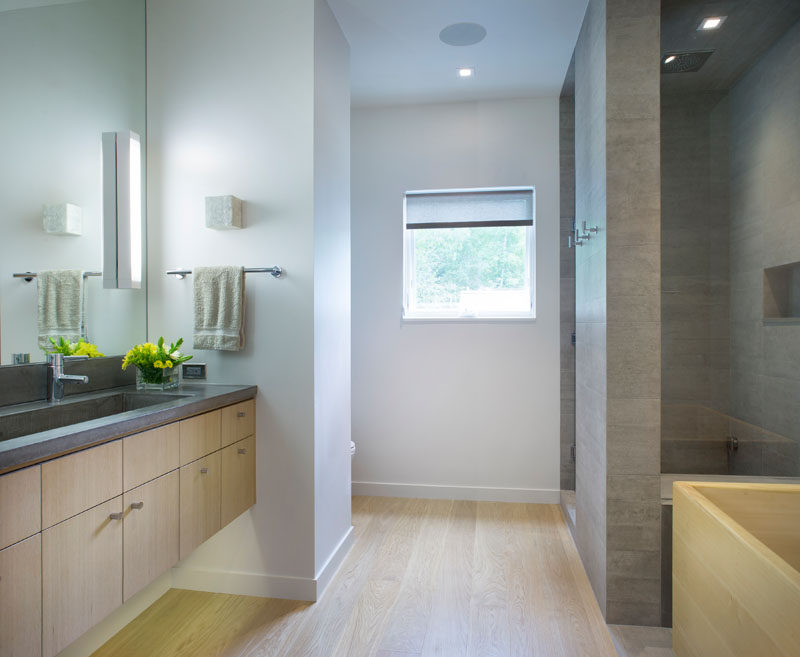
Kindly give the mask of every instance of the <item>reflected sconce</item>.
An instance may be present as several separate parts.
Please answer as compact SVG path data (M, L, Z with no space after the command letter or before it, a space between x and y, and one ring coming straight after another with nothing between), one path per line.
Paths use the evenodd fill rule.
M130 131L104 132L102 136L103 242L103 288L137 289L142 287L142 212L141 147L139 135Z

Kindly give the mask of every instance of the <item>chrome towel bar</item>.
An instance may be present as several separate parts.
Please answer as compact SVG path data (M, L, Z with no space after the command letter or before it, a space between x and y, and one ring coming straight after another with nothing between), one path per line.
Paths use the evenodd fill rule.
M37 273L33 272L23 272L19 273L12 273L13 278L23 278L27 282L31 282L33 278L37 277ZM85 271L87 272L83 272L83 277L84 279L91 276L102 276L102 272Z
M277 265L272 267L256 268L245 268L244 273L269 273L275 278L280 278L283 274L283 269ZM171 276L175 276L180 279L192 274L192 270L180 269L176 270L167 270L166 275Z

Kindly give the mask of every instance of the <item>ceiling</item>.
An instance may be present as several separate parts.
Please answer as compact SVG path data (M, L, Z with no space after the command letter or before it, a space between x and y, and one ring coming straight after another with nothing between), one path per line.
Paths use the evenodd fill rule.
M352 101L354 106L367 106L427 102L444 102L509 97L558 96L587 7L587 0L328 0L351 46ZM448 46L439 41L439 32L449 24L474 21L487 29L487 37L473 46ZM474 78L458 79L458 67L475 67Z
M715 51L699 71L692 73L662 74L662 93L683 93L721 91L731 88L759 57L775 43L800 17L800 0L726 0L707 2L696 0L662 0L662 28L661 38L662 54L699 50ZM720 28L713 31L698 31L697 28L703 18L710 16L728 16Z

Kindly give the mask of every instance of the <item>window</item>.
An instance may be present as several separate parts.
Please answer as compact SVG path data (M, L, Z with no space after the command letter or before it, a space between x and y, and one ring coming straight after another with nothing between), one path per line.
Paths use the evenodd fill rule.
M534 318L534 188L511 188L407 191L404 199L404 317L412 319L467 318Z

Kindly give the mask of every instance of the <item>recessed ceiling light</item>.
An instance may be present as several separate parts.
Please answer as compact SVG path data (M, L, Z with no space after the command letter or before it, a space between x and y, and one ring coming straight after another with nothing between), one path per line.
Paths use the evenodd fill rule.
M711 30L718 29L726 19L726 16L714 16L712 17L707 17L702 20L697 30Z
M476 69L469 67L458 68L458 76L461 78L469 78L474 76L475 70Z
M452 24L442 29L439 35L440 40L447 45L456 46L467 46L476 44L483 40L487 34L486 30L483 26L476 23L465 22Z
M676 60L677 56L675 55L669 55L664 59L663 64L668 64Z

